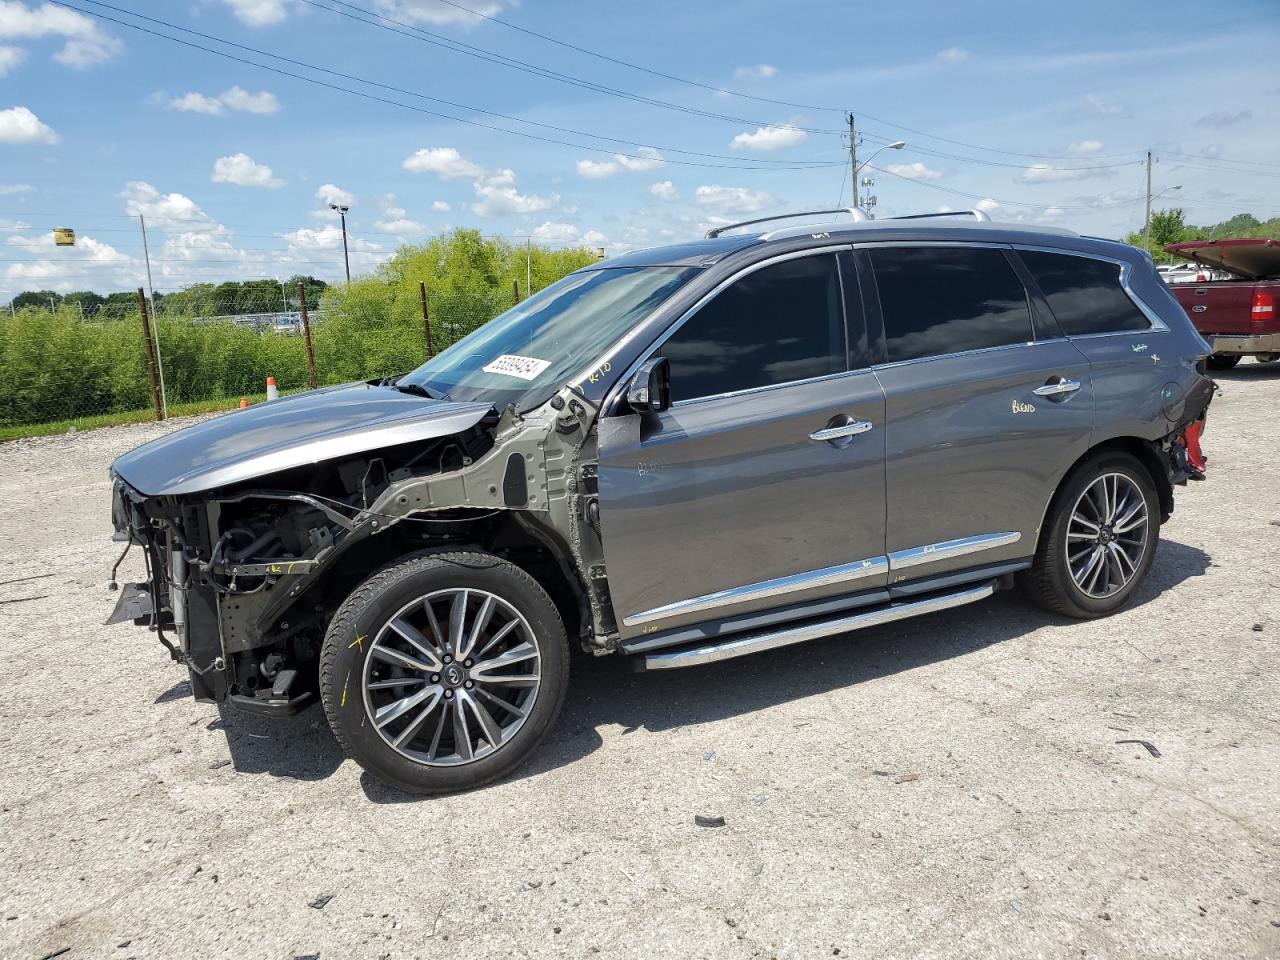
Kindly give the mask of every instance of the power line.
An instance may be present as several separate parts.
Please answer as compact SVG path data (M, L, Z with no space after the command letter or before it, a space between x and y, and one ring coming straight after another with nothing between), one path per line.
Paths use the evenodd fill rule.
M231 41L96 0L79 0L176 31L259 56L356 83L504 120L582 137L679 154L730 162L713 164L663 158L663 162L691 166L746 170L790 170L838 166L836 161L804 160L777 160L719 155L666 146L658 146L525 119L425 94L323 67ZM152 30L59 0L49 0L60 6L167 40L275 73L380 102L402 107L439 118L540 141L607 154L615 153L614 149L575 143L504 128L413 106L252 61L218 50ZM651 162L655 157L640 154L617 154L628 159Z

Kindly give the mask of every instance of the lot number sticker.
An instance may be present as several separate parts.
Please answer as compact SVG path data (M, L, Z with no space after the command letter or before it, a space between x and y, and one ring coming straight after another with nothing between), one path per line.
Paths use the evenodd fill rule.
M483 372L514 377L528 381L532 381L550 366L550 361L516 355L501 355L482 368Z

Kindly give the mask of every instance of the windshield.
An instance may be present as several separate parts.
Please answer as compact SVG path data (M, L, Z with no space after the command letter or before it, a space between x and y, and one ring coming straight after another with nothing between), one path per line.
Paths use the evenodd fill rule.
M602 269L571 274L476 330L398 381L397 386L421 387L455 401L490 401L500 409L512 403L521 410L540 405L699 271L694 267L634 267Z

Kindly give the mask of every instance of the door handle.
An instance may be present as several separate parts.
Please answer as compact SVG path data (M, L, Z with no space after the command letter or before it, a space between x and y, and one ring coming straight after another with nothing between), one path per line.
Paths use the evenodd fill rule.
M855 436L869 431L874 428L872 422L852 420L846 423L826 427L810 432L809 439L816 442L832 441Z
M1055 382L1048 383L1033 390L1033 394L1040 397L1056 397L1071 394L1081 389L1081 382L1065 378L1061 378Z

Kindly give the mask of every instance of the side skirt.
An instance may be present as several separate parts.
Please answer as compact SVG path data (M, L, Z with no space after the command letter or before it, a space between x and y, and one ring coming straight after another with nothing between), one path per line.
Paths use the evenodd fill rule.
M916 600L896 602L877 608L814 623L809 623L735 637L724 641L665 652L647 654L641 657L637 668L645 671L670 669L707 664L806 641L949 609L987 598L996 593L997 581L993 580L981 584Z

